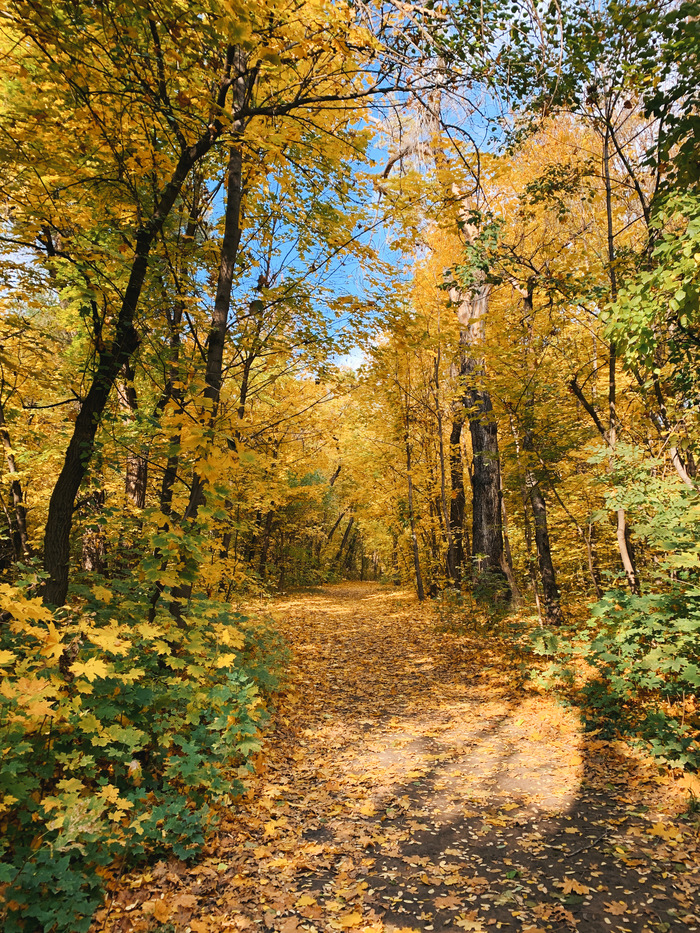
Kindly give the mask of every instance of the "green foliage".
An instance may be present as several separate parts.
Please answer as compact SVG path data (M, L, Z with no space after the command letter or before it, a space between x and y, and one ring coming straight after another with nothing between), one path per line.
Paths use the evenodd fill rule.
M639 273L621 293L610 313L607 332L624 354L629 367L642 367L649 373L663 380L665 363L670 365L674 388L685 396L686 404L697 391L698 346L697 329L700 316L700 278L698 260L700 256L700 202L696 196L688 193L675 193L664 201L653 220L657 238L652 256L652 267Z
M663 478L658 461L642 464L623 448L612 477L620 484L611 489L606 504L611 509L623 506L635 521L636 548L646 556L641 595L615 587L608 590L594 606L583 634L574 631L568 644L557 634L538 632L536 654L555 656L550 672L571 682L570 662L574 656L594 669L594 676L587 680L580 698L588 724L608 735L623 733L645 742L653 754L676 766L700 769L700 718L696 701L700 679L700 494L672 479Z
M82 589L79 608L52 613L20 589L1 585L0 604L12 616L3 626L0 659L5 675L0 696L0 733L4 755L0 772L2 836L0 879L4 884L4 929L8 931L52 930L87 931L92 912L100 903L110 866L118 856L131 862L160 851L185 859L195 853L216 819L217 808L243 791L243 780L260 745L259 730L266 717L264 695L274 688L281 655L279 644L266 623L232 612L228 605L205 599L193 600L181 629L166 611L149 623L146 593L116 582L111 591L101 586Z

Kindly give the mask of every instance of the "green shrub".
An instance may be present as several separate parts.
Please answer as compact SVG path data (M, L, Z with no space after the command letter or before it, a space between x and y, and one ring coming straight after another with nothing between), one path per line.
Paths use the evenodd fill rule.
M616 464L615 483L606 503L610 510L624 506L632 523L641 572L641 596L614 586L594 605L585 632L572 632L569 636L538 632L538 653L555 656L553 668L560 676L573 655L585 661L595 672L583 689L582 704L588 724L608 735L621 733L641 739L655 755L667 762L693 770L700 768L700 723L696 701L700 678L700 495L671 476L666 478L659 461L640 462L630 451L622 450Z
M99 585L79 591L79 609L52 612L20 588L0 585L0 607L11 616L0 631L0 661L5 675L0 690L0 739L4 755L0 767L0 877L5 931L84 931L101 900L109 867L118 857L130 862L168 851L183 859L195 853L215 821L217 809L244 790L242 780L260 744L259 731L265 716L264 693L273 688L281 657L279 643L265 623L237 614L226 604L194 598L182 629L165 610L149 623L146 594L127 583L114 583L111 590Z

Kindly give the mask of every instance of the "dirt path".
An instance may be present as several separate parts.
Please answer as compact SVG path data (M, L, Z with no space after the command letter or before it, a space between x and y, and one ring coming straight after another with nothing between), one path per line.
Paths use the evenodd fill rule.
M652 764L621 746L583 737L575 714L521 684L521 671L499 642L437 629L434 618L407 593L357 583L276 601L271 608L294 652L291 678L249 797L227 820L197 865L163 864L130 879L115 899L100 928L116 930L264 931L489 931L700 931L698 821L681 815L687 796Z

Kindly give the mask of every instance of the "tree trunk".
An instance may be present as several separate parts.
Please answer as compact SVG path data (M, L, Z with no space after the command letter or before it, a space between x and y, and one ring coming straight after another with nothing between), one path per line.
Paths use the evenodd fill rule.
M464 383L464 407L469 424L472 443L472 559L476 581L491 582L493 587L487 585L487 589L494 589L510 599L510 588L503 569L504 553L503 544L500 467L497 427L490 395L485 385L484 361L479 355L479 348L483 343L490 285L483 285L474 289L471 294L453 293L453 300L457 301L457 315L460 325L460 342L463 349L461 372Z
M266 574L267 559L274 512L271 508L267 513L263 533L259 566L259 575L262 580L265 580Z
M455 582L459 582L459 575L456 552L452 530L450 512L448 508L446 486L446 467L443 434L443 422L439 394L439 372L441 351L439 346L434 363L434 387L433 396L436 412L438 439L440 474L440 499L442 523L444 528L447 550L445 566L447 579Z
M235 266L241 235L241 207L243 191L243 156L242 137L245 127L245 121L240 119L232 122L232 133L237 142L230 148L227 172L227 195L222 242L215 299L206 346L205 381L203 415L211 432L214 427L219 406L223 376L223 360ZM187 523L195 521L201 506L205 502L206 481L195 468L192 479L190 495L183 519ZM234 110L243 106L250 90L250 76L246 75L243 49L236 48L233 65L239 72L234 84ZM193 584L189 581L173 588L170 609L174 617L182 624L182 603L191 597ZM193 574L196 570L191 558L185 558L185 562L191 564L190 570Z
M355 520L354 517L351 517L346 528L339 548L337 553L335 557L335 562L340 568L342 553L346 545L353 525Z
M14 513L16 529L12 529L13 536L17 538L15 549L17 556L28 557L32 555L32 549L29 541L26 516L26 510L21 483L18 477L18 471L9 433L6 424L4 412L4 406L0 403L0 436L5 452L5 458L8 471L11 477L10 486L10 492Z
M116 321L114 337L98 354L97 366L86 396L81 405L61 469L50 498L44 541L44 568L49 577L42 586L42 596L45 603L59 606L65 602L69 580L70 538L75 498L88 468L94 448L95 436L109 397L118 375L137 349L140 340L133 323L148 269L151 249L173 207L192 168L208 153L223 130L223 124L215 119L198 142L183 151L169 183L163 188L151 217L138 229L130 273ZM223 104L228 88L227 80L218 96Z
M407 424L405 439L405 444L407 471L408 499L409 518L417 593L420 602L424 601L425 597L425 593L421 571L419 548L416 529L413 500L412 466L411 457L411 451L408 427L408 412L406 416ZM408 407L408 398L406 402Z
M465 558L464 537L464 521L465 503L464 480L461 441L461 435L463 424L463 412L454 414L451 428L450 441L450 480L451 490L449 519L454 548L455 572L457 581L462 579Z
M548 531L546 501L537 475L530 461L535 453L534 432L536 423L535 412L535 365L530 352L534 325L534 294L535 282L532 278L528 281L527 292L524 301L524 325L526 329L526 387L524 397L524 410L525 428L523 442L523 449L525 453L525 483L533 516L535 539L539 571L542 588L544 617L548 624L559 625L562 621L559 587L557 587ZM518 445L514 426L511 421L517 449Z
M513 562L508 532L508 523L507 512L503 494L503 487L501 481L501 505L503 537L503 556L502 569L508 581L511 591L512 597L514 604L519 605L521 598L521 593L516 581L513 569Z
M603 144L603 172L605 184L607 225L608 257L612 301L616 300L618 295L615 245L614 240L609 146L610 140L610 130L608 125L605 132ZM616 534L622 562L630 589L634 593L640 593L639 583L629 536L625 510L619 507L616 512L617 523ZM617 439L618 418L616 407L616 345L611 341L609 353L609 390L608 395L609 423L607 438L611 453L615 450Z
M125 494L128 502L136 508L141 509L145 508L146 500L148 473L148 459L145 452L128 449L126 461L125 480ZM138 411L138 400L134 384L135 372L128 361L124 368L124 385L122 390L118 392L120 402L123 408L130 412L133 417Z
M550 624L557 625L561 624L562 620L559 589L556 583L556 577L551 555L551 550L548 532L546 502L539 483L533 471L528 469L526 473L526 483L534 521L535 541L543 596L544 614L546 619ZM531 434L526 432L524 440L524 448L527 452L533 450Z

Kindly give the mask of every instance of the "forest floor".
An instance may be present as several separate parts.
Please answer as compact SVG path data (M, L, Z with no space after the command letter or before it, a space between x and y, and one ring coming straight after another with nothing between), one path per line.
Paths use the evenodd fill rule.
M291 669L248 794L227 816L198 861L161 863L125 878L97 919L93 930L294 933L305 931L529 931L618 931L622 933L700 930L700 817L688 813L688 788L626 745L583 734L578 715L528 683L519 660L504 638L442 626L433 607L421 606L409 593L371 584L343 584L274 600L269 607L292 651Z

